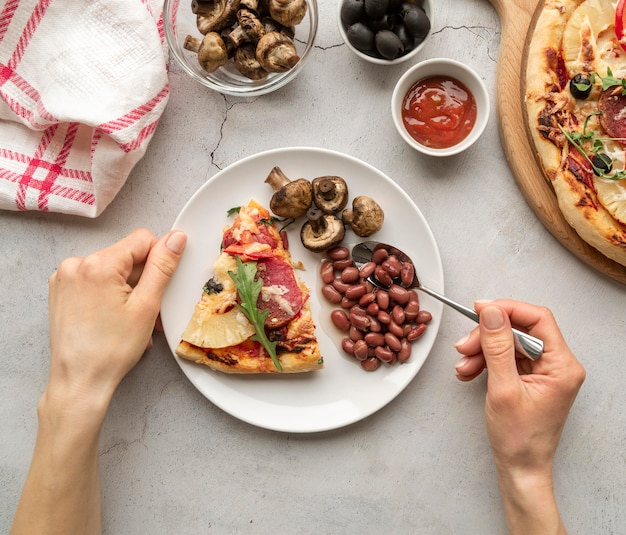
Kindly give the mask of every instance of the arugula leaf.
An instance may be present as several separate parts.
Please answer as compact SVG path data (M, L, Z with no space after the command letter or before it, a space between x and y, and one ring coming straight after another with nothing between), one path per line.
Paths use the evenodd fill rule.
M264 326L265 320L270 311L266 310L259 310L257 307L257 301L262 288L262 280L255 278L257 271L257 263L254 261L243 262L239 256L236 256L237 266L236 272L228 271L228 274L234 282L238 292L241 302L238 307L246 316L255 328L256 334L252 336L252 339L259 342L268 353L277 369L281 372L283 369L276 352L276 343L269 340L266 335Z
M603 77L597 73L594 72L590 73L590 79L593 85L595 81L595 76L599 76L597 77L600 78L602 85L602 89L606 90L614 86L622 86L622 95L626 95L626 79L618 79L613 76L611 69L607 67L607 76Z

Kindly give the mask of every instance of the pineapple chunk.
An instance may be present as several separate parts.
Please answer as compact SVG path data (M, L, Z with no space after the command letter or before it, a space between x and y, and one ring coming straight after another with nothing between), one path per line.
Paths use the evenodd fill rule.
M220 348L233 346L241 343L255 334L255 328L238 308L233 308L224 314L216 314L211 310L205 308L199 303L194 314L182 336L184 341L203 348Z
M615 37L612 29L614 25L615 11L611 0L586 0L577 7L568 20L563 35L563 54L566 67L571 78L578 73L593 70L602 74L607 71L602 60L615 47L611 39ZM588 64L589 57L593 58L592 64Z
M618 221L626 225L626 180L619 181L595 177L595 186L597 191L597 195L600 201L609 213Z

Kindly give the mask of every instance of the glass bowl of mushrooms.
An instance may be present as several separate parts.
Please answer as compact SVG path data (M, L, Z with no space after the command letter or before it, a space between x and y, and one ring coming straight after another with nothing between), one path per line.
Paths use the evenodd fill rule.
M316 0L164 0L164 22L166 39L174 59L188 75L205 86L222 93L235 96L256 96L268 93L282 87L297 76L312 48L318 26L318 8Z

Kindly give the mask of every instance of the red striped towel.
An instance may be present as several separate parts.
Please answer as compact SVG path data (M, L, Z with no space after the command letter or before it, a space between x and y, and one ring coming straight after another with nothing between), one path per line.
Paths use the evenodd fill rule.
M0 7L0 208L19 211L32 210L58 212L96 217L109 205L123 185L136 162L143 156L167 103L169 92L166 66L167 50L164 38L161 0L6 0Z

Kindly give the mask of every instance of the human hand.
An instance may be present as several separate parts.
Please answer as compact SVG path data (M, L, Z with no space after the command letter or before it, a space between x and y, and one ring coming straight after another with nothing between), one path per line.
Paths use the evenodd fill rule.
M585 371L568 347L549 309L509 300L500 300L490 302L476 302L476 309L480 316L480 324L470 335L456 344L456 349L464 355L456 365L457 375L461 381L468 381L478 376L484 369L488 368L487 391L485 409L487 429L507 510L507 519L516 524L522 533L530 524L519 524L534 514L541 521L548 521L551 512L554 521L560 523L556 506L541 515L542 505L553 503L552 486L552 463L570 408L585 377ZM511 323L525 330L544 341L544 353L537 361L515 355ZM539 506L543 490L550 497Z
M51 354L50 375L46 391L48 395L62 396L70 404L95 402L107 405L115 389L123 378L136 364L149 344L158 314L163 293L180 260L187 238L181 231L172 231L160 240L147 230L139 229L109 247L83 258L71 258L64 260L49 280L50 346Z

